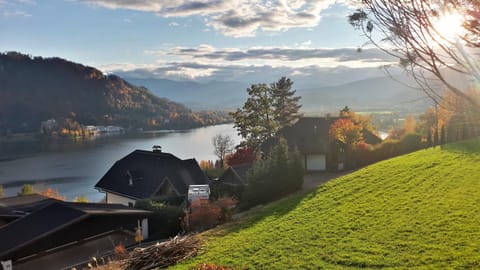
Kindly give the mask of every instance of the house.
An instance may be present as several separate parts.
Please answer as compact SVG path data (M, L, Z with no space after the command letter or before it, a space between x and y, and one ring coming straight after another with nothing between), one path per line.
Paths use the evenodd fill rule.
M239 198L243 191L245 186L248 184L246 179L247 173L252 167L252 163L246 163L248 164L243 164L229 167L219 178L216 182L217 189L221 195L231 196Z
M148 218L152 212L115 204L81 203L65 202L47 198L39 195L22 196L0 199L0 211L4 216L10 212L16 216L14 220L0 227L0 261L13 261L13 269L61 269L87 261L93 256L101 256L112 251L114 246L120 244L127 246L135 243L135 232L141 223L141 233L144 238L148 238Z
M148 199L176 199L176 201L183 201L186 197L189 185L204 185L208 184L208 178L200 168L195 159L189 159L183 160L169 153L162 152L160 147L155 147L153 151L136 150L116 162L100 180L94 187L101 192L106 192L106 203L118 203L126 205L133 206L137 200Z
M304 160L304 168L308 171L316 171L335 170L343 168L342 157L344 150L344 145L339 142L331 142L329 138L329 131L332 124L340 118L336 117L302 117L294 124L279 131L279 134L286 139L290 147L296 147L302 155ZM364 130L363 134L365 142L369 144L376 144L381 142L381 139L370 131ZM273 145L273 141L268 142L261 147L267 151Z

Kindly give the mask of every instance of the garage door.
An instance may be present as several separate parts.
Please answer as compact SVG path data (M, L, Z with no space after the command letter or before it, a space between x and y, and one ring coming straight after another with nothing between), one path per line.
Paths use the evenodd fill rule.
M317 155L308 155L307 158L306 169L309 171L322 171L326 170L326 164L325 155L319 154Z

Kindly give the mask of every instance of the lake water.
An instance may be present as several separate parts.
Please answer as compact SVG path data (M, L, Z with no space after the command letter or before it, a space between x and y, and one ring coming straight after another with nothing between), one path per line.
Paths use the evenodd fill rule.
M38 189L49 187L58 190L62 196L67 196L68 201L79 195L87 196L91 202L100 201L104 195L93 188L97 182L115 162L136 149L151 150L153 145L162 145L162 151L171 153L182 159L194 158L199 162L203 160L216 160L213 150L212 139L216 134L230 135L237 145L241 141L232 124L227 124L181 131L166 131L140 134L142 135L103 138L75 142L67 140L57 140L36 144L30 153L24 149L27 147L3 147L2 157L0 164L0 182L3 186L7 196L13 196L19 191L22 185L27 183L36 185ZM14 150L17 148L22 156Z

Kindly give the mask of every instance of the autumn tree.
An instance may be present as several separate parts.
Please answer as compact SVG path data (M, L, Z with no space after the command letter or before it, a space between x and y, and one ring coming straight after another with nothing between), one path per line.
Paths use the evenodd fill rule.
M57 189L48 188L44 190L37 193L39 194L46 197L52 198L57 200L66 201L66 196L62 196Z
M226 162L228 166L234 166L244 164L249 164L254 162L256 158L256 154L252 147L237 147L234 153L231 154L226 157Z
M468 97L456 83L454 76L448 75L466 75L476 81L480 80L478 57L472 50L480 48L480 6L477 0L408 0L402 1L380 0L358 0L361 8L349 16L349 23L362 31L371 43L399 60L399 66L403 68L411 75L418 85L435 103L439 104L442 98L442 91L445 89L466 100L479 111L479 102Z
M246 145L257 151L260 145L268 139L274 137L280 129L291 124L301 116L299 112L300 105L298 103L300 97L295 96L295 91L290 89L293 83L290 79L282 78L277 82L273 83L269 86L264 83L251 85L251 87L247 88L248 97L242 108L237 110L231 114L234 119L236 129L245 141Z
M361 141L362 137L362 127L356 124L352 120L345 118L341 118L334 122L330 128L329 133L329 138L332 140L341 142L346 145L350 146Z
M82 203L88 203L89 201L88 197L84 195L78 195L80 196L76 196L73 200L73 202Z
M18 196L23 196L35 194L35 191L33 185L29 184L24 184L21 188L20 193L19 191Z
M214 154L216 155L220 162L220 167L223 168L224 164L225 156L233 151L234 147L234 142L232 138L228 135L227 135L218 134L213 137L212 141L214 148Z

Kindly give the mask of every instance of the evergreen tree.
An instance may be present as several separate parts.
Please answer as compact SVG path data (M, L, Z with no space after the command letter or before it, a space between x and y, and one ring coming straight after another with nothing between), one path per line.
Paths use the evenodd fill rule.
M440 145L444 145L446 141L446 132L445 127L443 124L441 128L440 139Z
M431 147L433 146L432 139L432 135L430 130L428 130L427 133L427 147Z
M299 113L299 110L302 106L298 104L301 97L299 96L295 96L296 90L292 90L293 81L285 77L283 77L277 81L271 84L272 93L273 97L273 101L275 120L280 127L288 126L300 118L302 114Z

